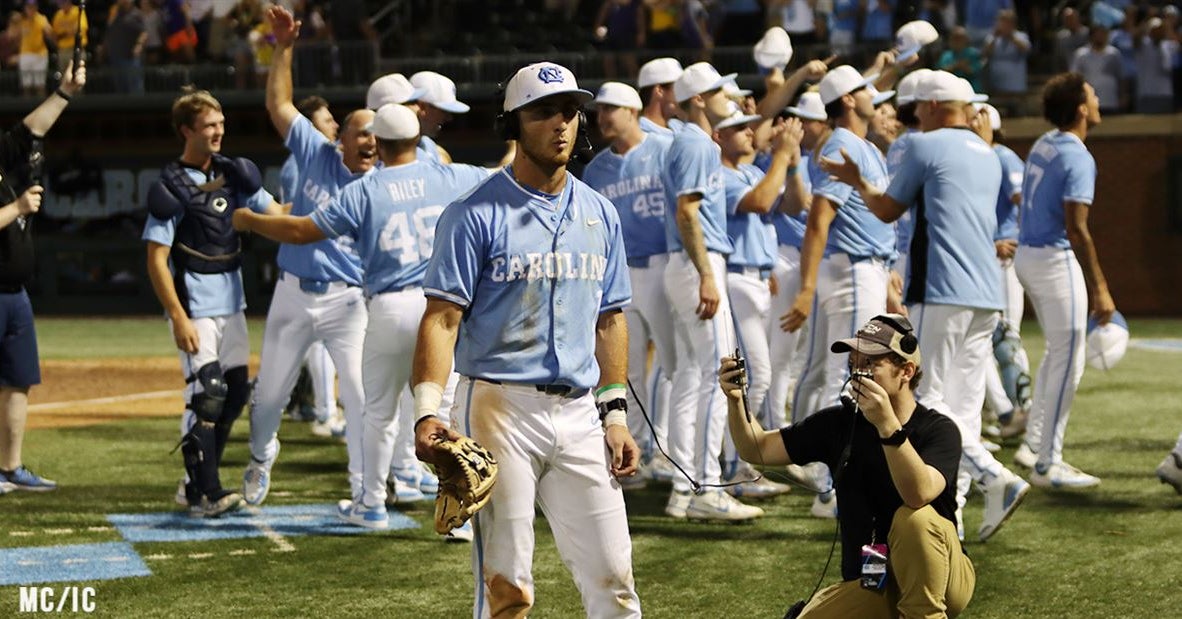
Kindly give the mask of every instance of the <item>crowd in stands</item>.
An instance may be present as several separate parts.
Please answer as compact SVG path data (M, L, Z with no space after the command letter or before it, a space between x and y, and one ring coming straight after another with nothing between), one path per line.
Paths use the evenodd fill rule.
M935 64L998 96L1004 106L1008 96L1017 101L1038 86L1030 77L1071 69L1081 71L1096 88L1106 112L1173 112L1182 96L1182 49L1177 8L1167 2L1142 0L773 0L454 0L433 8L430 27L414 28L412 55L531 52L531 42L564 51L598 50L603 58L603 77L635 75L639 60L672 50L688 50L688 59L710 60L715 47L751 47L769 26L782 26L790 35L800 60L890 47L896 27L915 18L931 22L947 44ZM274 41L262 16L266 0L91 0L82 21L84 42L92 70L110 67L110 92L143 93L145 65L199 64L232 67L236 88L262 88ZM408 48L383 42L367 17L384 4L362 0L280 0L304 23L295 65L297 87L366 83L373 75L379 42L385 50ZM19 74L22 94L40 97L73 48L79 9L69 0L0 2L6 24L0 32L0 68Z

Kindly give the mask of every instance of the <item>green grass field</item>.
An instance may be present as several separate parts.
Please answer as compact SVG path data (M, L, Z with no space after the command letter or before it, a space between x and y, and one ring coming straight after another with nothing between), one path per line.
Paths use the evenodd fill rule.
M1035 489L1003 531L987 544L967 544L978 574L977 591L964 617L985 618L1042 617L1178 617L1182 596L1173 543L1182 538L1182 499L1153 476L1153 469L1172 446L1182 426L1177 370L1182 368L1182 354L1131 349L1120 366L1106 375L1089 368L1081 385L1068 434L1067 458L1104 481L1091 491L1055 492ZM56 584L94 586L97 615L113 617L460 617L469 615L472 593L468 545L446 545L431 531L431 505L424 503L405 513L422 525L416 529L358 535L287 537L294 551L282 552L267 538L134 545L153 575L144 577ZM635 576L645 613L652 617L781 617L788 604L810 592L829 550L834 524L809 517L810 497L801 491L764 505L769 515L753 526L677 523L661 516L668 488L653 487L628 495ZM178 438L176 418L158 418L87 427L30 431L25 444L26 463L62 484L59 492L43 495L14 493L0 497L0 549L120 541L119 533L109 529L105 514L173 511L172 495L181 472L180 456L168 454ZM281 430L284 449L273 475L273 494L266 505L332 503L347 496L344 448L340 443L311 436L307 424L285 423ZM156 318L117 320L39 320L41 344L45 358L171 355L171 342L163 322ZM545 520L539 518L535 565L536 617L578 617L582 613L578 595L557 554ZM246 420L241 420L227 453L223 476L228 486L238 482L246 460ZM1182 321L1134 321L1134 337L1182 338ZM18 614L19 586L0 587L0 617ZM1042 339L1030 322L1025 343L1035 363L1041 356ZM974 533L980 519L980 500L971 498L965 528ZM827 581L838 575L836 556ZM1013 445L1000 454L1009 464ZM256 339L262 325L251 322Z

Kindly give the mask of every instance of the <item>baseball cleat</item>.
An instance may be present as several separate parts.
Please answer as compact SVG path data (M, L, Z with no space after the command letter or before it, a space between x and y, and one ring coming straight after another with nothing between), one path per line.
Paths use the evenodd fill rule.
M791 482L813 493L822 493L832 489L832 484L825 464L817 462L802 466L795 464L786 465L786 473Z
M1048 488L1083 488L1097 486L1102 482L1099 478L1085 473L1065 462L1059 462L1044 468L1040 465L1036 467L1030 478L1030 483L1036 486Z
M837 516L837 503L834 489L829 491L817 494L810 509L810 513L813 517L828 519L835 519Z
M56 490L58 485L55 481L43 478L35 474L25 466L21 465L11 472L7 473L0 472L0 483L7 483L15 490L39 492L46 492Z
M233 492L229 492L213 502L204 496L197 505L189 505L189 514L195 517L216 518L224 514L236 511L240 509L243 503L243 498L240 494Z
M683 491L673 490L670 495L665 510L666 515L675 519L686 519L687 515L687 509L693 496L690 491Z
M981 441L983 447L986 451L991 453L995 453L1001 450L1001 446L994 442L983 437Z
M1170 485L1180 494L1182 494L1182 459L1177 452L1170 452L1156 469L1156 474L1161 482Z
M989 483L981 486L981 491L985 500L983 520L978 532L979 540L984 542L997 533L1020 504L1030 489L1030 485L1024 480L1004 468L1002 473Z
M1014 462L1020 466L1029 469L1033 469L1037 462L1037 453L1024 442L1023 442L1016 451L1014 455Z
M242 496L248 504L256 506L264 501L269 491L271 469L277 459L281 446L280 442L276 439L272 439L275 445L274 455L266 462L256 462L252 456L244 474Z
M439 486L439 479L435 474L426 468L426 466L420 463L420 476L418 482L418 489L425 494L438 494Z
M15 490L16 488L15 484L13 484L0 476L0 495L6 494Z
M742 482L724 489L726 493L736 498L742 498L756 500L767 499L789 493L792 487L775 482L763 476L756 479Z
M758 507L743 504L726 493L717 489L711 489L701 494L692 496L686 511L686 517L691 520L700 521L712 521L741 522L754 520L764 515L764 511Z
M346 424L344 416L340 409L334 407L332 412L326 420L315 420L311 425L311 433L315 436L327 438L340 438L344 437L346 429Z
M651 459L648 463L647 470L647 475L652 481L661 482L671 482L677 473L676 469L666 457L658 454Z
M417 482L413 484L402 481L395 476L390 476L387 481L387 492L386 505L392 505L412 503L427 500L428 497L417 487Z
M369 507L359 501L341 500L338 504L337 514L339 519L349 524L372 529L388 529L389 522L388 513L385 506Z
M474 531L471 521L466 521L464 524L453 529L443 536L445 542L452 543L469 543L473 541L474 537Z

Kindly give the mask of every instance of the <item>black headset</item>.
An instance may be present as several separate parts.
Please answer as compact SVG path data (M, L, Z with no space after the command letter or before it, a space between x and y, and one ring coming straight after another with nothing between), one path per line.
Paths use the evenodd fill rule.
M918 347L918 341L914 333L914 329L907 317L897 314L882 314L875 317L873 320L878 320L890 326L902 335L900 342L900 349L905 353L910 354L915 352Z
M518 140L520 136L520 120L516 111L504 111L504 103L509 82L520 71L520 67L498 84L496 100L500 102L500 112L494 117L494 130L499 138L503 140ZM572 155L579 162L585 164L590 161L594 153L594 148L589 136L588 120L584 111L581 108L577 115L579 124L577 140L581 145L577 145Z

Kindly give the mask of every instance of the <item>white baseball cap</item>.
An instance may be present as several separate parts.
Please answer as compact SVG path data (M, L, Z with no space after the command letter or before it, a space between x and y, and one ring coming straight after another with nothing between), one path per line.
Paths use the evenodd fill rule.
M514 111L530 103L550 96L569 93L576 95L581 105L593 99L594 95L589 91L580 89L573 73L563 66L548 62L542 62L529 65L517 71L506 86L503 111L509 112Z
M982 110L985 110L989 119L991 129L995 131L1001 128L1000 112L993 106L987 103L973 103L974 111L978 113Z
M681 103L696 95L721 88L727 83L735 80L737 73L731 73L725 76L720 75L712 65L706 62L699 62L685 68L681 75L674 83L674 94L676 102Z
M916 20L903 25L896 31L895 44L895 49L897 53L896 62L907 60L918 53L922 47L936 41L939 37L938 33L932 24L923 20Z
M726 82L722 87L730 99L742 99L752 95L754 91L739 88L737 84L733 82Z
M384 105L391 103L403 104L419 100L425 92L417 88L404 76L398 72L380 77L371 84L366 95L366 108L372 110L378 110Z
M716 130L743 125L753 122L762 120L762 116L744 114L739 105L732 101L728 103L728 115L713 127Z
M417 114L409 108L400 104L387 104L379 108L373 119L367 126L367 130L374 134L378 138L388 140L405 140L417 137L420 133L420 124Z
M810 120L819 121L827 121L827 115L819 93L815 91L809 91L802 94L799 98L796 105L786 108L787 112L797 117Z
M896 92L895 90L879 91L872 85L868 85L867 88L872 96L872 104L876 107L888 101L895 96Z
M898 82L897 89L897 102L901 105L915 101L915 92L919 81L931 71L930 69L922 68L911 72L906 75Z
M819 84L819 89L822 102L827 105L844 95L871 84L878 78L877 74L866 76L861 75L855 68L849 65L841 65L827 72Z
M1086 340L1086 360L1090 366L1106 371L1112 368L1122 359L1126 352L1130 335L1127 322L1120 312L1116 311L1109 322L1103 326L1099 325L1095 318L1090 318L1088 322Z
M637 91L629 85L619 82L604 82L598 90L593 103L639 110L643 108L641 100Z
M673 83L681 76L683 69L679 61L669 56L652 60L646 63L640 68L638 76L638 88L644 88L655 85Z
M420 100L433 106L453 114L461 114L466 113L470 110L470 106L457 100L455 83L449 78L433 71L422 71L412 75L409 81L415 87L423 92Z
M988 96L975 94L972 87L968 81L944 71L931 71L922 78L916 86L914 100L921 101L954 102L974 103L986 101Z
M793 50L789 34L779 26L768 29L760 40L754 47L753 54L755 62L761 67L766 69L779 68L783 70L790 61L793 55Z

